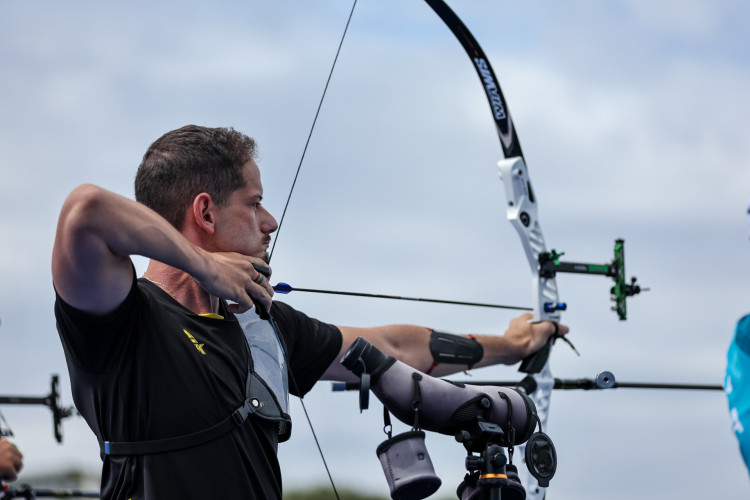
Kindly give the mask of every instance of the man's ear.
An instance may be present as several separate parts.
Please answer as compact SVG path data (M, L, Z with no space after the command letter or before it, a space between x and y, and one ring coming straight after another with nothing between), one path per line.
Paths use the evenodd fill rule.
M196 196L192 204L192 216L193 222L197 228L210 234L214 234L215 230L215 217L214 210L216 206L208 193L203 192Z

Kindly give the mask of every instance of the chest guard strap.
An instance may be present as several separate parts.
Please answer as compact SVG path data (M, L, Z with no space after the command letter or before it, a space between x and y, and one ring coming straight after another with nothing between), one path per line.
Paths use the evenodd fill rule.
M103 454L114 456L155 454L175 451L200 445L212 441L244 424L252 414L263 420L278 423L279 442L287 441L291 433L291 419L288 414L282 412L276 399L271 391L257 374L250 372L247 384L248 399L228 417L211 427L186 435L154 440L125 442L118 442L104 441L102 448Z

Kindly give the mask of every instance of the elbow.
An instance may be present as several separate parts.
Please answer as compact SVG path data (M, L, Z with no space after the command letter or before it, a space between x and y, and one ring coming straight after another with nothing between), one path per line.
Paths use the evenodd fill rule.
M82 184L74 189L68 196L64 202L61 211L58 226L58 231L63 230L66 232L70 231L85 230L88 224L87 223L101 213L102 204L107 192L103 188L90 184Z
M106 190L98 186L91 184L81 184L72 191L67 197L63 205L63 210L82 206L87 207L92 207L98 203L104 197Z
M102 188L89 184L84 184L74 189L64 201L58 220L53 253L53 273L55 267L54 263L62 260L67 262L72 255L87 248L91 241L91 236L100 231L97 221L107 218L106 210L104 210L106 191Z

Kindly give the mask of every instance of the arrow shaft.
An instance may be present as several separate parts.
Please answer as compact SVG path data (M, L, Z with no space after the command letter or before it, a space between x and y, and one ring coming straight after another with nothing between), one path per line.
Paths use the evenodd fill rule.
M529 307L514 306L473 302L425 298L394 295L378 294L318 289L291 287L280 287L276 289L279 285L273 288L278 292L283 293L292 291L349 296L398 300L458 305L503 309L522 310L530 311L533 309Z

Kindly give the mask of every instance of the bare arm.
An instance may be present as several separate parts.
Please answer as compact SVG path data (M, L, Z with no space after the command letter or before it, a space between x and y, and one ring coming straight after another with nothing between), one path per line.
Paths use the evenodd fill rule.
M126 298L132 284L132 270L131 255L142 255L187 272L209 293L238 303L238 309L246 310L253 306L249 292L268 308L271 299L269 291L252 281L259 275L252 267L253 262L261 263L260 259L229 253L210 253L193 244L163 218L142 204L93 185L82 185L75 189L64 202L59 218L52 259L52 271L55 287L62 298L74 307L95 314L104 314L113 310Z
M354 375L340 365L339 361L354 340L360 336L366 339L385 354L393 357L423 372L429 370L433 364L433 358L429 346L431 329L412 325L390 325L371 328L338 327L343 335L342 349L338 358L329 368L323 378L329 380L355 380ZM475 335L476 340L482 345L484 352L483 358L473 368L500 364L512 365L541 348L555 331L555 327L551 322L531 323L532 316L529 312L511 320L508 329L502 336L484 335ZM438 364L430 374L440 377L468 369L466 365L445 364ZM564 325L559 325L559 334L565 334L570 330Z

